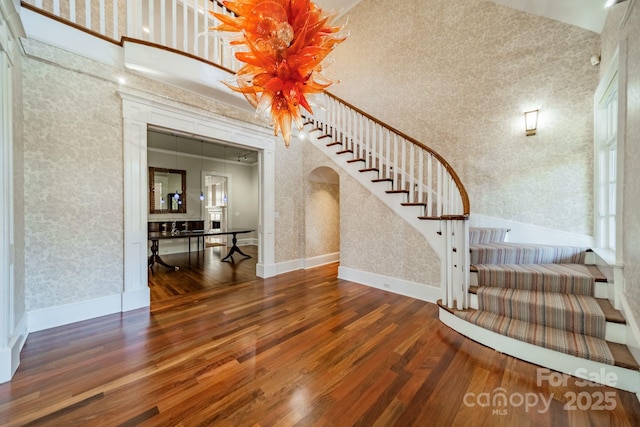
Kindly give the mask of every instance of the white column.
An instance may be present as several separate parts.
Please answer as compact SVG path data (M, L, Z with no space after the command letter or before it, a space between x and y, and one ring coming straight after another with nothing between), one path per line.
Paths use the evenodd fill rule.
M148 178L147 167L147 123L142 116L146 116L139 105L123 100L124 138L124 291L122 295L122 312L150 305L150 292L148 287L147 234L147 182Z

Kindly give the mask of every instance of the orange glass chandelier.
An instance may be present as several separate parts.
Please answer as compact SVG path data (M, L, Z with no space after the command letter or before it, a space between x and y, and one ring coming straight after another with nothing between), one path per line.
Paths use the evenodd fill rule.
M236 0L223 2L224 6L236 15L231 16L210 12L222 23L211 30L240 33L241 37L232 41L232 45L245 45L247 50L235 54L236 58L245 64L235 75L236 86L224 82L230 89L243 94L260 116L270 118L276 136L281 131L286 147L290 144L291 127L294 120L299 130L303 127L301 107L313 114L306 95L321 92L335 82L323 76L321 63L336 46L347 38L338 34L342 28L329 25L334 16L325 16L320 8L310 0Z

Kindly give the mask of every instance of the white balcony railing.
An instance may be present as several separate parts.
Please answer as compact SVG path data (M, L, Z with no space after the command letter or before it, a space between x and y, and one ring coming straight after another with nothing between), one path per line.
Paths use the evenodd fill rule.
M179 51L205 60L236 72L240 65L234 55L234 48L223 34L209 29L220 24L209 11L226 14L231 14L219 2L208 0L119 0L115 1L97 0L26 0L22 5L30 5L76 26L118 43L125 37L144 41Z

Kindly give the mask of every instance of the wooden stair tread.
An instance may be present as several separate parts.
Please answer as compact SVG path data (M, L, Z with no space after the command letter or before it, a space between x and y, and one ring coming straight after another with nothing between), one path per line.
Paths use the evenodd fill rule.
M347 163L364 162L366 162L366 159L358 158L354 159L351 159L347 160Z
M597 266L593 265L586 265L587 269L588 269L590 274L594 277L596 282L608 282L607 278Z
M389 194L407 194L410 192L407 190L387 190L386 193Z
M375 179L370 180L375 183L378 182L393 182L393 179L389 178L379 178Z
M379 172L379 170L378 168L370 167L372 168L368 168L360 169L359 172Z
M426 203L420 202L405 202L400 204L403 206L423 206L423 207L427 205Z
M619 310L615 309L608 299L600 298L595 298L605 315L606 321L614 323L626 324L626 321L622 314Z
M339 145L342 145L342 142L338 141L336 141L326 144L327 148L328 147Z
M353 150L349 149L345 149L347 150L342 150L335 153L339 155L344 154L353 153Z
M615 362L615 366L635 370L640 370L640 366L631 353L626 345L612 342L606 342L609 348L614 357Z

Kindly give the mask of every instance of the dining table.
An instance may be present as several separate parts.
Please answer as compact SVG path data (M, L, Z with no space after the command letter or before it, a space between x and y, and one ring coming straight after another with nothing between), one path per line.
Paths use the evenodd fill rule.
M178 270L179 266L170 265L163 260L159 254L159 244L160 240L173 239L189 239L189 252L191 249L191 239L196 237L198 245L198 250L200 250L200 240L202 244L203 251L205 247L205 238L211 236L232 235L232 244L226 256L220 261L225 262L229 261L234 262L233 255L237 253L245 258L242 259L251 258L251 256L243 253L237 245L237 235L254 232L254 229L246 228L233 228L224 231L186 230L172 232L168 231L152 231L148 232L148 240L151 241L151 254L148 260L149 269L153 267L156 263L170 269Z

